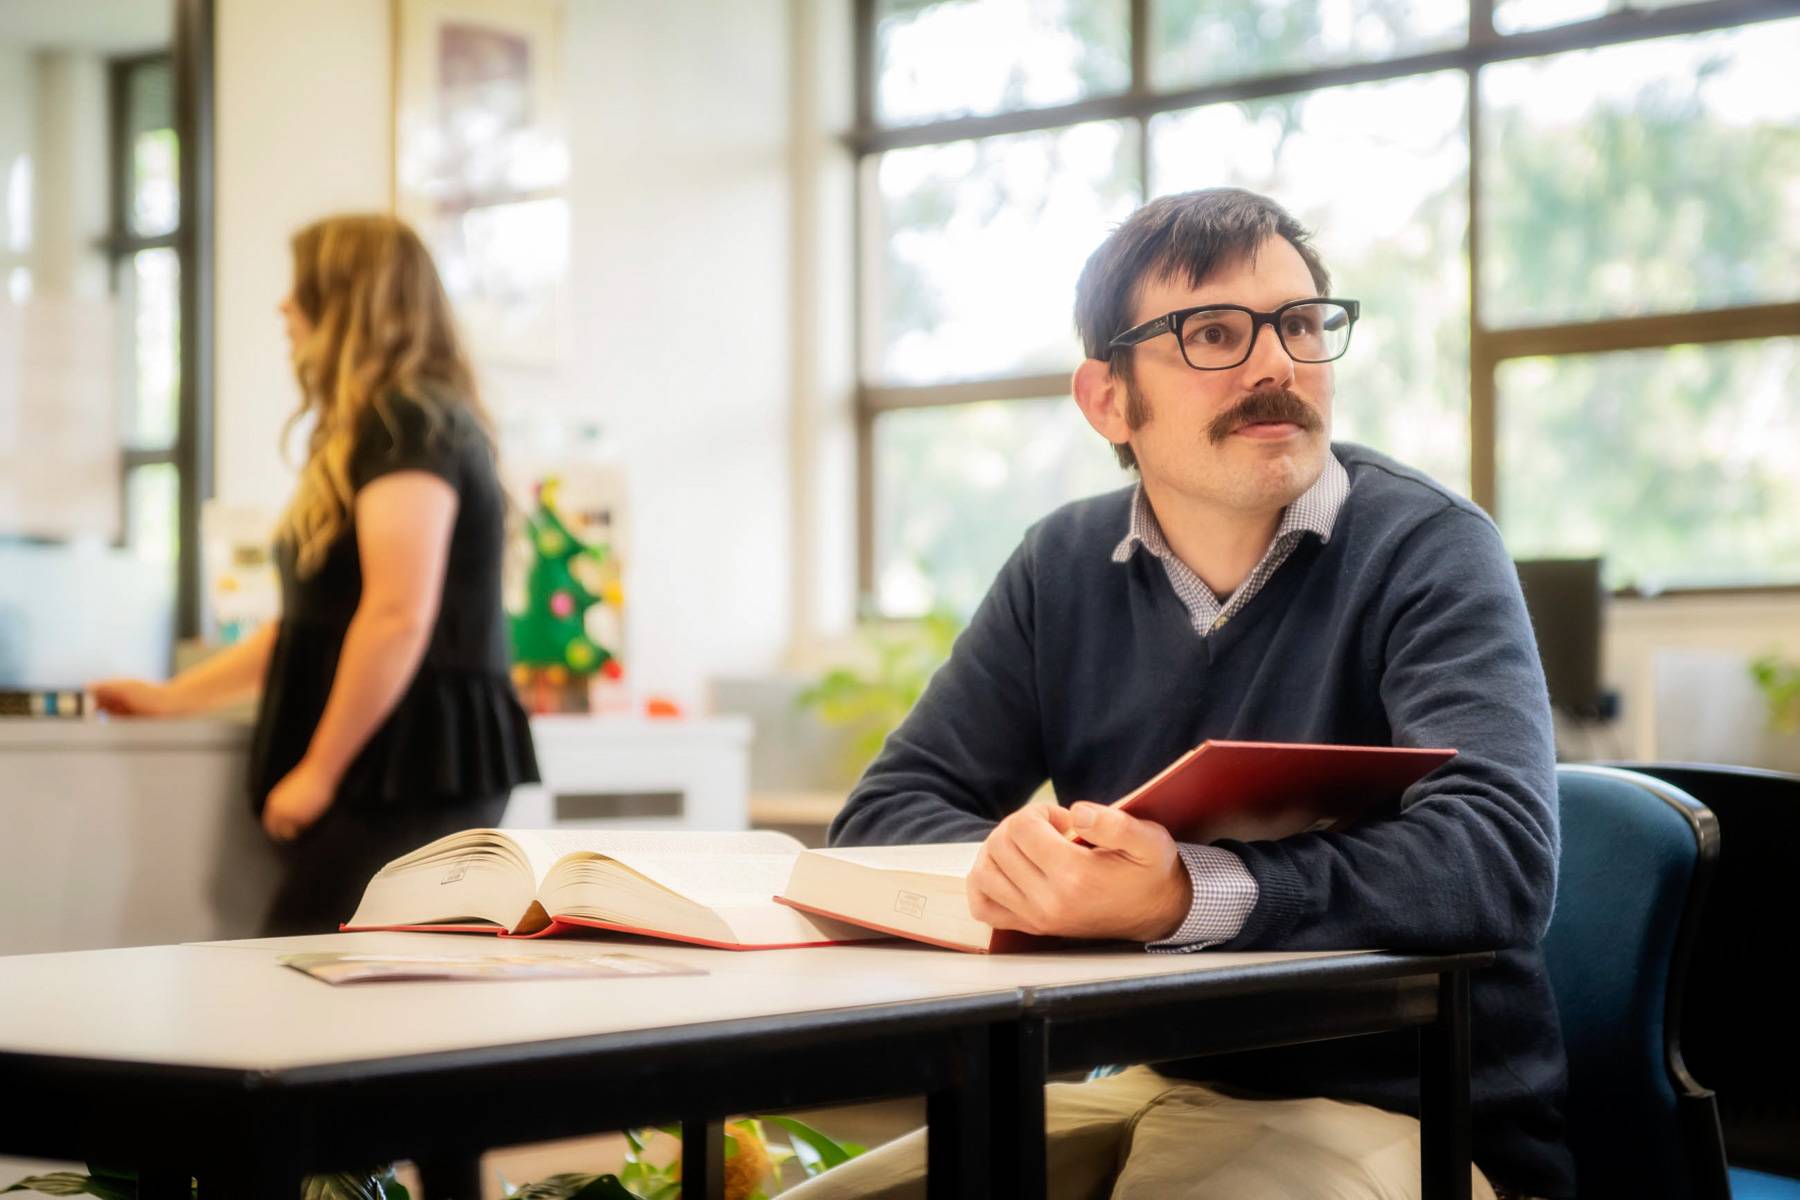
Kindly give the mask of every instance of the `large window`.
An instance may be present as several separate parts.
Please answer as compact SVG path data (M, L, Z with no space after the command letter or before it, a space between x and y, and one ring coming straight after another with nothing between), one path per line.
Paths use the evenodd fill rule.
M857 0L860 269L861 589L880 614L971 608L1026 526L1060 502L1131 482L1065 395L1080 352L1071 321L1075 280L1088 253L1145 197L1198 187L1235 184L1272 194L1314 230L1339 292L1364 301L1356 345L1338 369L1336 437L1369 444L1426 470L1493 511L1517 556L1602 555L1615 588L1800 585L1800 87L1800 20L1788 2L1575 0Z

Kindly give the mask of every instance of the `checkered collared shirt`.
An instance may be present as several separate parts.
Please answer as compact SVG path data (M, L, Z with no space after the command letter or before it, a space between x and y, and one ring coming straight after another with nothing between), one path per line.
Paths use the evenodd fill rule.
M1269 548L1242 584L1222 601L1168 546L1141 484L1134 495L1128 532L1112 553L1113 562L1125 563L1139 546L1160 561L1198 636L1205 637L1225 624L1251 601L1309 532L1327 543L1350 488L1347 473L1335 456L1328 452L1323 470L1313 485L1285 509ZM1174 934L1145 948L1157 952L1197 951L1235 937L1257 901L1259 891L1254 877L1235 854L1220 847L1183 843L1177 846L1192 885L1192 903L1187 917Z
M1270 546L1245 581L1228 597L1221 601L1196 573L1177 557L1168 546L1141 483L1134 493L1129 530L1112 552L1113 562L1127 562L1138 545L1160 560L1175 591L1189 613L1195 632L1204 637L1233 618L1262 588L1309 532L1328 543L1338 514L1349 492L1348 474L1338 460L1328 451L1324 468L1315 483L1285 509Z

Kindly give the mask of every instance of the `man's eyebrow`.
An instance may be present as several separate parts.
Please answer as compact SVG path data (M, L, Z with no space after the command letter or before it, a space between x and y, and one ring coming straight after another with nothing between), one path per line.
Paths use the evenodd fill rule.
M1245 304L1234 300L1209 300L1197 304L1181 306L1185 309L1204 308L1231 305L1236 307L1254 309L1254 305ZM1280 300L1268 310L1258 311L1272 311L1287 304L1299 301L1327 299L1312 290Z

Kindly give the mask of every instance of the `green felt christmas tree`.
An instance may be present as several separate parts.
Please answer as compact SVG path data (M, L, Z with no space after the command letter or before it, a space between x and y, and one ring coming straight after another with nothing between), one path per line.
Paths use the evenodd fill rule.
M603 630L616 630L622 598L616 562L610 544L587 544L572 533L556 511L557 480L549 479L538 485L535 508L525 523L532 553L523 610L510 615L515 679L532 711L586 710L586 683L596 672L616 680L623 672L615 650L595 635Z

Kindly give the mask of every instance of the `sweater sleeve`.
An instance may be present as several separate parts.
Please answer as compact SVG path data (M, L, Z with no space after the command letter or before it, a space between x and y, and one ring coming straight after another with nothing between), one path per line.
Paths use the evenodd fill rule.
M970 622L908 716L891 735L830 826L831 845L900 844L983 840L1002 817L1022 806L1047 775L1041 735L1033 652L1033 594L1028 537L1004 566Z
M1515 571L1494 525L1477 512L1452 506L1416 527L1386 566L1387 588L1367 614L1382 651L1380 694L1395 745L1457 748L1458 756L1407 791L1397 814L1364 820L1341 830L1255 843L1221 842L1242 858L1258 883L1258 902L1229 948L1335 949L1372 947L1425 951L1504 948L1538 943L1547 927L1554 899L1559 840L1553 735L1545 684Z

